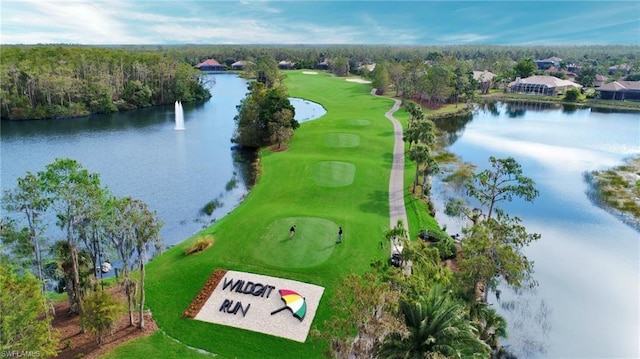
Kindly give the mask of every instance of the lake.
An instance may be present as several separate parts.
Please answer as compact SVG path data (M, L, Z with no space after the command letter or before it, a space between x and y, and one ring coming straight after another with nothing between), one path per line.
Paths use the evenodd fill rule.
M501 158L512 156L521 164L525 175L534 179L540 195L533 204L517 201L501 206L509 213L520 217L529 232L541 233L542 238L524 251L535 263L535 278L540 284L535 290L517 294L502 289L501 304L492 296L492 302L508 319L511 337L507 344L522 357L561 358L640 358L640 233L608 211L593 204L588 195L589 188L583 176L585 172L617 166L630 156L640 154L640 118L639 114L602 112L590 109L569 109L537 104L499 104L492 108L478 111L469 122L448 132L453 142L448 149L463 160L477 165L480 170L489 167L489 156ZM446 226L454 234L464 223L443 215L443 203L452 193L452 189L435 180L433 191L436 198L437 220Z
M247 81L233 74L208 75L207 83L213 98L201 104L183 103L185 130L175 131L175 106L163 106L112 114L60 120L12 122L3 121L0 141L2 189L15 188L17 178L22 177L29 171L34 173L42 170L57 158L73 158L91 172L100 174L102 184L119 196L130 196L146 202L165 223L160 234L167 245L179 243L231 211L244 197L254 180L253 153L234 149L230 141L235 129L236 107L248 92ZM301 123L321 116L326 112L320 105L300 99L290 99L296 110L296 119ZM202 209L211 200L220 204L211 215L202 214ZM62 237L59 230L51 230L52 235Z

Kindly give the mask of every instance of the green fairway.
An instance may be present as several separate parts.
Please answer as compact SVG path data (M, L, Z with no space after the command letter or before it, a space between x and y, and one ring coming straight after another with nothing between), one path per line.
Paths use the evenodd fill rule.
M393 146L393 125L384 115L393 105L392 99L371 96L371 85L351 82L327 74L307 75L300 71L286 71L286 84L292 97L302 98L322 104L327 112L322 118L302 123L292 139L287 151L273 152L266 148L260 152L260 175L257 183L246 198L236 209L203 232L216 238L213 247L195 256L184 256L183 250L194 241L194 237L170 249L149 263L146 282L148 306L159 325L168 335L187 345L217 354L219 358L319 358L327 344L308 339L303 343L245 330L183 318L182 314L200 290L213 270L226 269L286 278L318 285L326 288L311 328L322 330L322 323L331 316L329 303L335 289L346 274L366 272L373 260L388 258L388 252L379 245L385 242L383 231L389 226L389 203L388 192ZM138 340L122 348L127 353L150 353L149 344L171 340L155 334L152 340ZM344 229L344 243L335 244L339 225ZM289 239L289 227L295 223L297 229L293 239Z

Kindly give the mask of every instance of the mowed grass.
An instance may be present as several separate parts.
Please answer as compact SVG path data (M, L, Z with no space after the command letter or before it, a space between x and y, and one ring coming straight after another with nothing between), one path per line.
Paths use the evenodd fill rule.
M344 276L350 273L363 273L374 259L386 259L389 253L379 245L384 242L383 232L389 225L388 189L393 147L393 127L383 114L394 104L392 100L370 96L371 85L354 83L324 74L306 75L299 71L285 72L290 95L322 104L328 112L320 119L303 123L296 132L287 151L275 153L263 148L260 158L261 173L256 185L239 207L203 232L216 238L215 246L195 256L184 256L183 251L195 238L190 239L168 250L148 264L146 285L148 305L160 327L170 336L189 346L217 354L219 358L320 358L326 344L308 338L305 344L259 333L182 318L182 314L214 269L230 269L292 279L324 286L325 291L312 326L322 328L322 323L331 316L330 299ZM156 353L162 358L162 353L149 348L171 340L156 334L148 339L134 341L118 351L122 353ZM335 245L339 225L345 230L343 243ZM296 223L296 235L291 241L287 230ZM174 357L168 351L165 357Z

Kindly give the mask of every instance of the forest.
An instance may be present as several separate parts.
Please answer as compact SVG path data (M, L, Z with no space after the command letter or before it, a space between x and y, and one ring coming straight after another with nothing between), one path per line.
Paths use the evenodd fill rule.
M212 96L205 87L200 72L188 64L160 54L137 51L127 51L120 49L77 46L3 46L0 67L0 115L2 120L46 119L84 116L94 114L109 113L181 101L185 102L203 100Z

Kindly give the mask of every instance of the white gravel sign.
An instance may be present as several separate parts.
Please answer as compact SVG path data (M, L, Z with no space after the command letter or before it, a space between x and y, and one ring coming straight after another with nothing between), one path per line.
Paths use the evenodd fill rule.
M227 271L195 317L198 320L245 329L285 338L300 342L305 342L312 322L325 288L316 285L285 279L243 272Z

